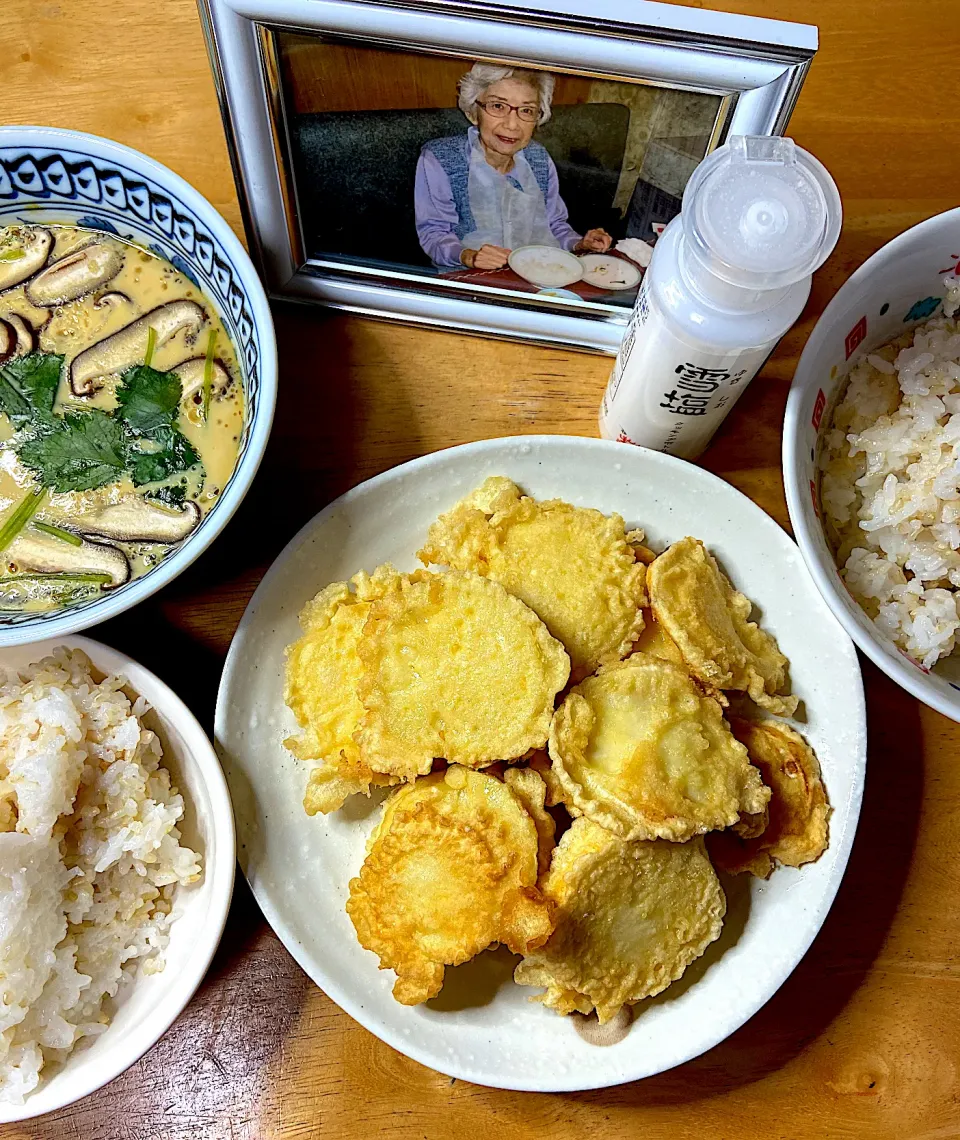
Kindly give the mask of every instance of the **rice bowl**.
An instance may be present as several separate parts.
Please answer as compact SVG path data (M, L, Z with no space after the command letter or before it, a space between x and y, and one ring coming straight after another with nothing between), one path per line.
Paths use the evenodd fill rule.
M842 398L848 377L861 360L930 319L942 306L946 284L956 286L960 280L957 255L960 251L960 211L959 207L927 219L888 242L852 274L827 305L809 337L797 365L787 403L783 434L783 475L790 521L807 569L836 618L862 651L886 674L913 696L949 717L960 722L960 653L943 656L932 668L907 653L868 614L843 579L827 536L819 461L835 407Z
M49 1059L62 1060L82 1038L102 1033L108 1024L103 1005L140 967L147 973L161 971L176 886L200 880L200 856L179 842L184 805L163 765L159 738L141 723L148 704L141 696L130 702L117 676L94 681L90 660L80 650L60 649L20 673L11 671L0 689L0 967L5 983L0 1016L0 1100L20 1105L39 1082L41 1070Z
M960 623L957 604L960 599L960 330L952 315L934 318L858 360L823 439L821 497L827 531L846 585L885 635L928 669L954 650Z
M23 671L62 645L85 652L99 677L122 672L132 709L140 697L151 706L149 712L140 704L141 721L163 744L163 764L183 798L183 816L173 825L182 832L179 845L201 855L202 874L197 881L177 885L169 905L159 905L163 892L162 871L145 893L158 892L153 923L133 920L134 936L114 942L101 936L98 943L108 954L122 941L137 952L115 991L103 1004L103 1015L72 1019L99 1029L84 1037L70 1054L49 1052L39 1085L19 1104L0 1100L0 1123L31 1118L61 1108L96 1090L125 1070L159 1039L187 1004L205 974L219 942L232 895L235 854L232 810L220 767L209 741L188 709L163 682L127 656L87 638L75 637L5 650L0 657L2 666ZM156 810L143 813L144 829L125 833L120 811L112 848L105 829L101 838L109 841L96 847L102 860L123 846L151 845L171 823L178 810L171 793L155 797ZM55 909L62 897L56 883L47 896L55 914L45 927L48 940L57 937ZM68 861L48 852L45 865L34 865L34 871L55 870ZM138 970L130 977L136 962L151 960L163 970ZM186 871L186 858L174 855L167 870ZM52 1022L64 1033L75 1034L73 1024L65 1018ZM12 834L13 841L38 846L25 834ZM143 761L154 751L147 740L140 745ZM0 874L8 870L9 861L5 860Z

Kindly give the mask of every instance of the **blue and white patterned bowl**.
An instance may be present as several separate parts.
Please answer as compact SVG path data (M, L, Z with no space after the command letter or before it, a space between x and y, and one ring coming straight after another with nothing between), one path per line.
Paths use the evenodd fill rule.
M87 133L40 127L0 127L0 226L15 223L66 223L104 230L153 250L197 284L216 307L235 348L243 375L246 412L236 469L217 501L193 533L161 562L143 576L95 600L50 613L0 616L0 647L55 637L87 628L127 610L158 590L187 568L218 535L238 507L254 478L269 436L276 399L277 365L275 334L266 294L250 259L227 223L197 191L169 169L131 148Z

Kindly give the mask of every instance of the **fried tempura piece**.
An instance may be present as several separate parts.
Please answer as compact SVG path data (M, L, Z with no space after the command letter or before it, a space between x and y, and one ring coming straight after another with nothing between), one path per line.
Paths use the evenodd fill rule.
M827 820L830 811L821 779L819 763L813 751L801 736L788 726L770 721L759 723L731 717L732 731L747 748L751 759L772 792L767 815L760 817L761 828L745 828L743 824L708 837L708 850L717 867L734 875L748 871L761 878L768 878L776 862L795 867L816 860L827 847Z
M549 808L565 804L565 792L552 767L550 759L546 750L537 750L527 759L528 766L536 772L544 782L546 790L545 806Z
M304 635L288 648L284 699L304 730L300 735L286 739L285 746L301 760L319 762L310 773L303 808L311 815L337 810L350 795L360 792L369 795L371 785L396 782L391 778L375 774L361 760L355 737L363 710L356 691L362 668L356 649L372 602L399 588L401 576L387 564L369 576L362 572L348 582L331 583L306 605L299 616Z
M669 662L637 652L625 661L606 666L571 691L556 712L550 731L549 751L554 771L572 815L586 815L623 839L667 839L677 841L734 823L742 812L761 812L770 794L749 762L746 748L732 736L716 699L703 693L685 670Z
M645 611L644 628L634 647L635 651L642 652L671 662L677 665L684 666L683 656L676 644L666 633L663 628L649 610Z
M793 715L798 702L795 696L781 695L786 683L787 658L780 652L774 638L749 619L753 603L733 587L699 539L687 537L673 544L652 563L647 574L651 608L657 621L676 644L689 670L706 685L718 690L744 691L759 705L779 715Z
M674 982L720 933L727 902L699 837L686 843L627 842L585 818L576 819L555 850L543 890L556 905L556 930L543 947L528 954L515 970L516 983L547 988L536 999L563 1014L596 1010L600 1024L608 1022L625 1003L634 1003L658 993Z
M627 533L625 537L628 544L633 548L636 560L647 566L651 564L657 556L655 552L645 545L645 533L642 529L638 528Z
M538 833L538 881L546 874L555 844L556 822L546 809L547 789L546 783L536 771L530 768L508 768L504 774L503 780L524 806L533 820Z
M645 604L645 568L628 542L621 517L555 500L539 502L523 495L511 480L495 475L432 524L426 545L418 554L422 561L478 573L499 582L533 609L569 653L574 681L594 671L601 662L625 656L644 625L640 607Z
M351 881L346 907L362 946L378 955L381 969L396 970L395 999L409 1006L435 997L442 987L445 965L462 964L492 944L503 943L516 953L527 953L544 943L553 930L553 908L537 890L539 840L534 820L510 785L491 775L455 766L397 790L385 804L382 819L370 842L360 874ZM531 772L526 776L527 792L536 774Z
M429 771L435 757L475 768L520 757L545 743L557 693L565 685L570 670L567 654L532 610L496 582L476 575L419 571L371 606L357 649L363 668L357 690L365 710L357 737L362 762L374 771L409 779Z

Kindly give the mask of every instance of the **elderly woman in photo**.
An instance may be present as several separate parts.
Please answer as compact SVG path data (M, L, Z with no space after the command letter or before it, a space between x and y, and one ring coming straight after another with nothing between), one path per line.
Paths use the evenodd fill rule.
M575 252L608 250L613 239L603 229L592 229L582 236L569 225L567 209L560 195L556 168L544 146L532 141L536 126L550 119L554 77L548 73L477 63L460 79L458 105L472 125L465 134L431 140L423 148L417 166L415 188L416 223L420 245L438 268L465 267L494 271L504 266L512 249L526 245L547 245Z

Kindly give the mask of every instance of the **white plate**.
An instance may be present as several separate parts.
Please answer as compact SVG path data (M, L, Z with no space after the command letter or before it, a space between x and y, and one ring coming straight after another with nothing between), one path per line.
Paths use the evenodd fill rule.
M39 1086L21 1106L0 1104L0 1123L32 1118L69 1105L105 1085L129 1067L160 1039L190 1000L205 975L219 943L231 902L236 862L234 825L229 795L218 759L203 729L181 699L158 677L123 653L83 636L66 636L0 651L0 664L19 669L48 655L59 645L83 650L101 674L119 673L128 681L128 691L145 697L152 707L145 721L161 738L165 764L184 797L185 813L179 826L184 844L201 853L203 874L198 883L179 887L175 894L169 942L164 954L166 969L154 975L138 975L132 983L121 987L109 1028L101 1035L81 1042L62 1066L43 1069Z
M615 291L633 289L641 279L640 269L630 261L604 254L585 254L580 259L583 269L582 279L595 287Z
M510 254L508 260L510 268L524 279L538 286L549 288L559 288L575 282L581 278L583 271L580 259L572 254L557 247L533 245L516 248Z
M259 904L287 948L318 985L355 1019L399 1051L443 1073L480 1084L521 1090L566 1091L614 1085L666 1070L711 1048L746 1021L775 992L799 961L823 922L845 868L859 811L865 760L865 718L862 685L855 649L814 588L795 544L762 510L717 477L673 457L606 441L554 435L477 442L414 460L352 489L308 523L274 563L246 609L226 661L217 707L216 740L234 799L240 862ZM451 972L441 998L420 1007L402 1007L391 998L392 971L378 972L376 957L360 947L344 909L349 879L360 870L366 838L378 815L374 805L358 796L333 816L308 818L301 807L307 767L285 752L281 742L296 726L283 701L284 647L297 638L300 606L326 584L389 560L402 569L412 568L431 521L490 474L509 475L531 494L621 513L629 525L642 525L655 548L691 533L703 539L758 608L790 660L793 687L803 700L806 720L798 725L819 757L833 809L829 848L819 861L800 870L780 869L767 884L744 876L728 884L729 912L722 938L666 994L640 1005L630 1034L618 1045L600 1049L582 1042L571 1022L527 999L536 991L509 982L510 956L500 949Z

